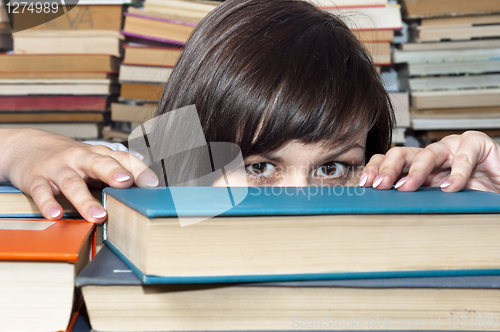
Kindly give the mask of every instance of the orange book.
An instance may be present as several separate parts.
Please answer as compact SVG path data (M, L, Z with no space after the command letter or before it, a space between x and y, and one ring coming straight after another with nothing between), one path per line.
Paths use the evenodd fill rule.
M66 330L69 324L74 305L79 299L74 296L74 277L89 261L95 250L95 224L81 220L15 219L0 219L0 295L0 313L0 331L55 331Z

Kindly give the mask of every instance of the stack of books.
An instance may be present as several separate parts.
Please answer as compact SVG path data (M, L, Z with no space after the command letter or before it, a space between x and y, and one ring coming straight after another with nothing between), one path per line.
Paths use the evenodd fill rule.
M120 67L119 80L121 84L120 103L113 103L111 106L111 116L113 121L130 122L132 131L138 125L151 119L154 115L159 100L163 91L164 84L168 78L182 51L181 48L154 46L149 46L142 44L130 44L125 46L125 55L124 60Z
M268 331L313 330L473 330L476 323L481 330L499 330L500 290L500 229L498 194L466 190L455 194L444 193L438 188L427 188L411 193L353 188L302 188L258 187L248 188L173 187L169 188L104 189L104 201L109 217L104 229L105 246L77 278L76 285L81 287L93 331Z
M197 23L219 4L209 1L173 0L168 1L146 0L142 8L129 7L125 14L125 21L122 34L128 38L128 43L125 47L125 55L124 60L120 67L119 80L121 86L120 103L113 103L111 109L111 120L116 121L130 123L131 130L154 116L157 104L161 97L165 83L182 52L182 48L195 28ZM109 138L121 136L118 132L108 132Z
M370 53L374 64L379 67L391 65L391 42L394 38L394 32L402 29L402 23L400 7L397 5L389 5L388 0L308 0L308 1L337 15L344 20L344 21L363 44Z
M31 331L35 332L56 331L71 329L78 315L78 309L81 305L81 294L75 291L75 275L80 272L95 254L95 225L82 220L62 220L54 221L44 219L32 199L10 185L0 185L0 313L0 331ZM76 210L64 198L58 197L58 201L62 204L66 217L78 217Z
M370 54L373 62L379 73L386 73L395 72L392 69L392 59L391 54L395 33L402 29L403 24L399 5L389 4L387 0L306 0L309 2L339 16L349 27L365 47ZM396 127L393 131L393 144L404 144L406 128L410 127L409 97L409 93L405 91L401 91L386 84L395 112L396 118Z
M40 16L27 10L23 13L13 15L14 45L14 54L2 55L0 59L0 121L4 127L32 127L78 139L93 139L101 137L101 126L107 119L109 107L109 98L119 93L117 76L122 37L119 32L122 25L122 5L88 4L81 0L77 6L69 7L67 13L49 21L32 26Z
M0 0L0 52L4 52L12 49L12 33L6 9L3 0Z
M411 90L411 109L412 125L415 130L425 131L425 136L431 139L439 139L451 133L459 133L468 129L478 129L486 131L493 136L500 136L500 77L498 73L500 69L500 2L487 0L453 2L444 0L430 2L426 0L405 0L406 17L412 25L410 29L412 42L403 44L394 53L394 62L403 64L400 73L400 86Z

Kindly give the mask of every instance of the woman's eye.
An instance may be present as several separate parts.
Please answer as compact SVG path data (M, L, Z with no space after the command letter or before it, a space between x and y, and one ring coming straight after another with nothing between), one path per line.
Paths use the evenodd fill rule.
M319 167L314 171L313 176L316 177L321 177L336 178L341 177L345 175L348 169L346 165L342 163L336 162L330 162L332 163L325 164Z
M248 173L252 175L263 176L270 176L274 175L277 171L276 167L272 164L267 162L263 162L259 163L253 163L245 166Z

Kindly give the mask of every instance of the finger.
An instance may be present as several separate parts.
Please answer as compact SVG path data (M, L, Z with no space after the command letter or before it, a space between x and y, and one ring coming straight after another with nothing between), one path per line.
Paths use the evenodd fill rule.
M102 223L106 218L106 212L100 204L91 194L84 180L74 171L68 168L69 169L60 170L52 178L52 180L65 196L78 211L83 218L88 221L98 223Z
M114 152L111 156L116 159L133 175L136 185L140 187L154 187L158 186L159 182L157 175L140 159L136 156L132 154L124 152Z
M414 157L410 167L406 181L397 189L401 191L414 191L421 187L435 168L438 168L443 166L449 156L450 150L448 145L442 142L429 144L426 148L420 150Z
M477 141L473 140L462 139L456 151L453 156L450 177L440 185L444 192L455 192L460 190L465 187L478 161L480 151L477 147Z
M366 165L364 169L364 170L360 176L359 182L359 186L364 187L371 187L375 178L378 174L379 166L382 162L384 160L385 156L381 154L376 154L371 157L369 161Z
M92 153L86 155L80 159L77 165L77 169L81 172L80 177L88 176L93 179L100 180L114 187L121 188L126 188L131 186L134 182L129 171L115 159L108 155Z
M102 167L107 167L109 168L98 168L96 165L94 173L101 173L100 179L112 186L121 188L130 186L135 182L136 185L140 187L156 187L159 183L158 179L155 173L150 169L137 157L127 152L113 151L110 149L105 147L99 152L113 159L118 163L120 170L117 168L116 163L113 171L111 168L112 167L109 163L107 166L103 164ZM116 174L124 170L132 179L116 185L112 180L104 180L111 175ZM103 159L104 162L110 162Z
M63 215L63 210L60 204L56 200L51 186L47 180L43 178L39 178L34 180L29 188L28 193L32 198L44 217L47 219L61 219Z
M379 167L379 175L373 180L373 187L377 189L391 189L403 172L407 172L409 167L411 164L415 155L421 150L420 148L402 147L394 147L387 152L384 159ZM402 178L403 182L399 181L395 187L399 187L406 182Z

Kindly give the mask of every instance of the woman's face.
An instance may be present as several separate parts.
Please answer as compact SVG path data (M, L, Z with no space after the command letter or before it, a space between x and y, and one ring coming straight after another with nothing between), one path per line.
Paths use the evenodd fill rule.
M365 149L367 136L364 135L351 145L332 149L327 149L320 143L305 144L297 141L292 141L275 151L267 153L249 156L244 160L246 176L236 172L228 175L228 183L234 186L354 186L358 184L360 174L365 163ZM226 182L222 179L215 181L214 186L226 186Z

